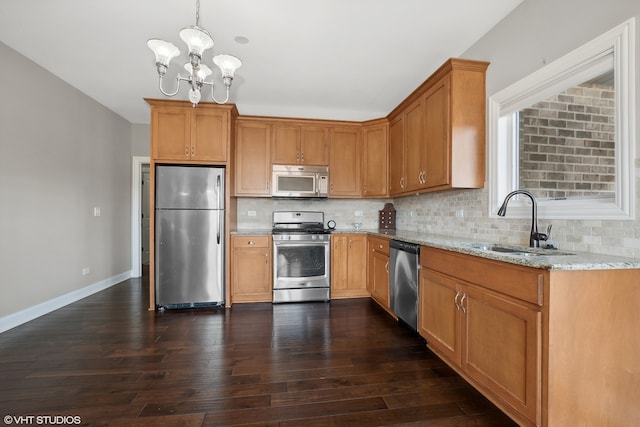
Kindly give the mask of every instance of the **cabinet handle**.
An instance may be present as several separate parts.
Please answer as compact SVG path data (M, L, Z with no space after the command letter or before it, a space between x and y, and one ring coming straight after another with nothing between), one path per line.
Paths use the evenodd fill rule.
M460 311L460 306L458 302L458 299L460 295L460 291L457 291L455 296L454 299L454 303L456 307L457 311Z
M404 177L401 177L400 180L400 187L403 188L404 188Z
M268 253L265 253L265 264L268 265L269 257L268 259L269 255Z
M195 156L195 146L192 146L191 151L191 155L194 156Z
M188 157L189 157L189 146L185 146L185 156Z
M389 261L387 261L385 265L385 269L388 274L389 272Z
M298 161L299 163L300 159L300 151L297 151L296 154L296 161Z
M270 189L270 184L268 180L266 183L266 190L269 191Z
M379 248L382 249L383 247L383 245L381 244L379 244Z
M304 152L301 152L300 156L301 162L304 162Z
M467 297L466 293L464 293L460 301L460 305L463 312L464 313L466 314L466 308L464 304L464 302Z
M251 245L255 245L255 241L251 240L247 242L249 243L247 244Z

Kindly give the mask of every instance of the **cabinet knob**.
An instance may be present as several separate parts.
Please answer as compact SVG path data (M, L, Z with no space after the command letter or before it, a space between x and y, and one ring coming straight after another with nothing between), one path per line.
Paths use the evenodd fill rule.
M251 240L247 242L249 243L247 244L251 245L255 245L255 241Z

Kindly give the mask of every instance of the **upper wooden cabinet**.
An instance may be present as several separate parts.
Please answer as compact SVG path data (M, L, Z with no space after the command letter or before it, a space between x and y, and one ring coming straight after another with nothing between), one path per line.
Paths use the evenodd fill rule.
M328 163L328 134L329 130L328 127L308 125L282 124L273 124L273 134L272 163L277 164L297 164L326 166Z
M338 127L331 129L330 136L329 188L329 197L347 197L351 198L356 197L361 197L361 126L354 126L352 127Z
M389 194L394 195L402 193L405 187L406 179L405 157L404 128L404 116L400 114L389 121L389 163L388 182Z
M218 164L226 164L229 160L230 143L233 130L233 121L237 115L234 105L224 105L201 103L194 109L190 102L156 100L146 99L151 107L151 156L156 161L209 163Z
M270 183L271 177L271 125L258 121L247 121L240 119L237 123L237 130L235 164L235 195L240 196L248 196L267 197L271 195Z
M375 124L365 124L363 128L362 171L362 197L384 197L388 196L388 160L389 156L388 151L388 137L389 129L388 122L385 120Z
M451 59L444 64L388 116L390 123L390 175L389 187L391 196L454 188L482 188L485 179L485 77L487 62Z

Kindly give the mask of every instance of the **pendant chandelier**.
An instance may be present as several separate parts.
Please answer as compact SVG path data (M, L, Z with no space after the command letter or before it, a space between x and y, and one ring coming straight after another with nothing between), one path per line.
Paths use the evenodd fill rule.
M163 78L167 71L171 60L182 52L172 43L158 39L151 39L147 41L147 45L155 53L155 62L159 79L159 89L166 96L175 96L179 91L181 82L186 81L190 87L189 92L189 99L195 108L202 98L201 91L202 86L210 86L212 100L219 104L225 104L229 99L229 93L235 71L243 64L239 59L233 55L220 54L213 57L213 63L218 66L222 74L222 80L226 90L226 98L222 101L218 101L214 96L214 82L205 80L213 71L206 65L202 63L202 56L205 51L213 46L214 42L209 32L199 27L199 18L200 0L196 1L196 21L195 26L186 27L179 32L180 38L187 44L189 55L189 61L184 66L188 76L176 75L177 88L171 93L163 90Z

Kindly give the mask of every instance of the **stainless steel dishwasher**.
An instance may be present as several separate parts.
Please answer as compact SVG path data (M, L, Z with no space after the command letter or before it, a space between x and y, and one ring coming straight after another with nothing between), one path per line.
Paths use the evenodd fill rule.
M415 331L417 331L418 303L418 291L419 245L404 242L396 240L390 240L390 304L393 311L398 317L401 320Z

